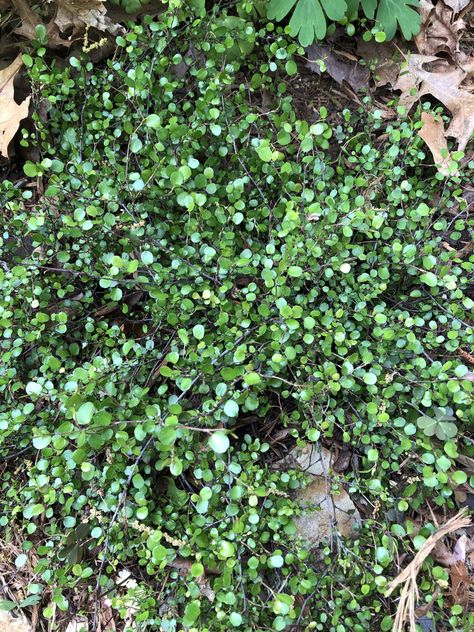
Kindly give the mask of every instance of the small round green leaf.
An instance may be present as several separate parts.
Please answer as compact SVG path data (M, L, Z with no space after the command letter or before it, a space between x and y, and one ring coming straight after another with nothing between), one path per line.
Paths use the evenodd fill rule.
M229 449L230 443L228 437L226 433L221 431L216 431L211 434L208 441L208 444L211 449L218 454L225 453Z

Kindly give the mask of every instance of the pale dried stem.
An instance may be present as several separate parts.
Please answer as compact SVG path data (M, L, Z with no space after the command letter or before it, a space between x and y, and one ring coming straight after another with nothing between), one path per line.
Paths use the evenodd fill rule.
M415 614L416 604L419 594L416 580L419 572L424 562L439 541L447 535L459 529L468 527L471 523L470 517L466 515L467 510L466 507L428 538L409 565L390 583L387 589L386 596L389 596L398 586L403 585L393 628L393 632L402 632L407 621L409 621L410 627L410 632L416 632L416 618Z

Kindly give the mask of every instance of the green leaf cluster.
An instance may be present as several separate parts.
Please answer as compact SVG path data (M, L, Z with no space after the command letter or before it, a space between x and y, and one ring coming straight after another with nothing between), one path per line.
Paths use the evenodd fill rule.
M35 554L35 581L29 595L40 595L41 616L51 620L72 607L74 594L106 593L124 618L131 607L139 623L154 629L306 629L391 629L384 593L397 554L412 551L414 532L407 513L428 502L452 511L456 486L468 480L456 458L474 455L463 434L472 422L472 374L463 357L474 344L471 285L474 260L442 245L464 240L474 224L463 195L470 173L447 180L427 168L417 117L386 122L367 102L354 116L345 110L335 123L323 107L314 122L303 120L286 86L287 73L293 74L296 44L279 33L273 39L250 18L229 32L226 13L187 21L172 9L117 36L117 54L97 67L84 54L58 64L38 48L27 69L35 90L48 104L48 121L36 117L35 134L24 133L23 145L34 144L41 156L25 164L23 186L4 180L0 186L4 223L0 244L0 454L6 465L1 484L2 537L21 539L21 555ZM355 540L335 550L326 541L315 551L297 537L296 518L303 512L293 494L307 482L303 471L275 467L278 447L271 443L278 430L287 448L307 442L337 443L353 454L360 467L330 480L334 487L344 484L372 508ZM130 568L135 584L120 586L119 573ZM262 88L270 95L273 107L261 110ZM422 590L434 587L427 562ZM43 195L35 194L36 178L42 178ZM429 537L429 525L419 535Z

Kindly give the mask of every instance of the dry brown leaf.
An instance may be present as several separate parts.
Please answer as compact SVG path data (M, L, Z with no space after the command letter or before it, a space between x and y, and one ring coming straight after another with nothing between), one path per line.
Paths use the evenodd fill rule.
M466 564L462 561L458 561L455 565L450 568L449 572L451 583L451 595L453 603L460 604L466 607L469 602L469 597L470 579Z
M368 87L370 76L369 70L356 62L344 60L333 51L326 47L321 45L314 44L306 49L306 56L308 60L307 66L314 72L320 75L321 73L320 63L323 62L329 75L339 84L347 83L356 92Z
M27 0L11 0L17 14L22 22L20 27L16 29L16 33L24 36L31 40L36 39L35 28L37 25L42 23L41 19L35 14Z
M373 74L374 83L377 88L388 84L393 85L396 83L399 73L400 65L398 58L400 54L393 42L388 42L378 43L374 40L366 41L359 37L357 44L357 53L365 60L367 64L375 65L375 70Z
M470 457L463 455L457 455L456 460L466 467L466 472L470 474L474 474L474 459ZM470 378L466 378L467 373L463 378L464 379L468 379Z
M8 159L8 145L13 138L19 127L20 121L28 116L28 111L31 96L26 97L21 104L17 104L14 99L14 79L22 65L21 54L7 67L0 71L0 154Z
M421 22L420 30L418 34L415 38L415 42L419 52L426 55L432 55L444 51L456 56L459 51L459 41L465 24L461 19L453 21L453 11L441 0L435 5L429 0L421 0L420 4Z
M415 614L416 606L416 602L419 598L417 583L417 575L425 560L434 549L437 543L445 536L459 529L468 527L471 523L470 517L466 516L467 509L463 509L441 527L425 541L423 545L410 563L389 585L386 594L387 598L398 586L402 586L396 615L393 627L393 632L402 632L405 622L409 621L411 631L416 632L416 618Z
M57 10L55 17L45 26L48 39L48 45L52 47L69 46L79 37L83 36L86 28L95 28L102 32L116 34L121 30L121 26L112 21L106 14L106 9L104 5L104 0L56 0ZM36 38L35 27L39 24L44 24L33 10L27 0L12 0L17 13L22 21L21 26L14 32L31 40ZM68 39L63 39L60 34L70 30L72 28L72 33Z
M447 567L451 567L455 565L459 562L464 562L466 558L466 553L467 537L464 533L457 541L453 552L451 552L445 543L441 540L437 542L432 551L432 555L435 561Z
M114 619L114 613L111 607L111 602L108 598L104 598L100 604L100 613L99 617L100 625L99 631L110 632L116 632L116 625Z
M434 560L438 563L444 566L449 567L453 566L458 561L455 555L451 552L446 544L442 541L438 541L434 547L432 553Z
M46 27L48 46L54 48L62 46L68 47L73 43L72 40L66 40L61 38L58 28L52 19L46 26L33 10L30 4L27 0L11 0L14 6L17 14L21 20L21 25L13 32L30 40L38 39L35 30L37 25L42 24Z
M85 27L92 27L104 32L108 32L116 35L121 29L120 25L113 22L106 14L106 10L103 0L57 0L57 13L53 21L62 33L72 27L75 34L83 31Z
M474 95L460 87L465 78L474 70L474 60L463 68L451 65L447 61L435 56L411 55L406 69L400 76L395 88L403 91L399 102L409 110L420 97L430 94L440 101L452 114L451 123L444 136L457 138L458 143L458 150L464 150L474 129ZM432 62L436 62L435 72L426 68Z
M421 116L423 127L418 131L418 135L424 140L432 154L434 162L438 167L439 172L446 176L451 174L449 166L450 166L451 158L448 150L447 141L444 132L445 132L443 123L441 119L428 112L423 112Z
M439 586L436 586L430 601L424 604L416 609L415 614L418 624L420 624L419 620L426 616L427 613L432 609L435 604L440 592Z
M461 357L469 362L474 365L474 355L462 349L458 349L458 352Z
M19 617L13 617L11 613L4 611L0 611L0 630L3 632L31 632L31 627L25 617L22 615Z
M410 110L416 101L426 95L431 95L445 106L452 116L448 129L444 130L441 123L434 120L431 115L424 114L424 127L419 133L431 150L435 162L440 164L440 172L448 176L448 159L441 156L441 150L446 148L446 137L454 137L457 141L457 149L464 150L474 130L474 96L469 85L474 77L474 56L469 56L460 50L459 43L465 24L463 20L455 18L459 11L467 5L462 2L451 2L440 0L435 4L430 0L421 0L420 7L422 25L415 41L420 54L410 56L401 71L394 88L401 91L400 104Z
M448 6L453 10L454 14L457 14L467 7L471 0L444 0L444 3Z

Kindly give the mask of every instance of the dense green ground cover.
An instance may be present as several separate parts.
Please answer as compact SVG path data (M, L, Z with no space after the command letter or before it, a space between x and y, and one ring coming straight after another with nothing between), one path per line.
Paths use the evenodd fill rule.
M6 461L1 494L4 538L21 535L24 550L19 569L34 552L38 559L30 592L38 596L44 618L75 611L75 593L93 621L105 590L124 616L131 603L144 629L365 631L391 629L393 608L383 596L388 579L397 573L396 555L417 550L433 528L423 510L426 500L444 510L455 508L453 490L468 479L455 460L459 453L474 454L467 430L472 416L472 375L461 354L472 348L472 259L458 257L455 246L470 228L462 189L473 169L446 180L429 167L418 134L418 116L386 122L369 103L357 113L344 112L335 123L322 108L315 122L299 121L284 81L295 72L295 44L280 34L256 31L251 22L230 36L225 16L182 24L165 14L119 36L117 53L102 68L76 57L66 66L45 60L44 48L25 58L38 103L49 104L48 119L27 142L41 146L41 161L23 167L28 180L21 189L4 181L0 190L6 222L1 243L0 453ZM315 552L298 539L293 519L300 511L291 494L305 483L303 474L274 468L275 455L263 427L290 428L286 441L347 445L357 455L359 467L337 477L366 510L364 523L353 542L338 537ZM448 575L428 560L420 585L422 602ZM433 612L452 630L471 626L459 607L441 609L442 596ZM113 585L122 569L129 570L137 583L126 590ZM419 509L424 528L415 535L413 521ZM28 186L41 177L45 192ZM271 106L262 105L262 88L271 98Z

